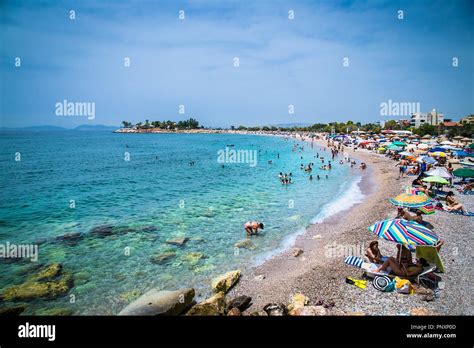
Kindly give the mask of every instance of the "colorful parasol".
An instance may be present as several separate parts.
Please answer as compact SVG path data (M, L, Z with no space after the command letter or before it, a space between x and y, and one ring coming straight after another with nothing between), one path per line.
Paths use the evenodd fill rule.
M453 171L453 175L460 177L467 178L474 177L474 170L470 168L460 168Z
M389 199L389 201L393 204L397 206L413 208L419 208L424 206L429 203L431 203L431 199L425 194L421 192L417 192L416 194L407 193L403 193L399 195L394 198Z
M417 245L436 245L439 239L435 233L426 227L418 223L401 219L391 219L378 222L369 227L369 231L386 240L408 245L416 246Z
M430 155L434 157L446 157L446 153L439 151L435 152L431 152Z
M446 185L450 183L445 179L440 176L430 176L423 179L422 180L423 182L436 183Z

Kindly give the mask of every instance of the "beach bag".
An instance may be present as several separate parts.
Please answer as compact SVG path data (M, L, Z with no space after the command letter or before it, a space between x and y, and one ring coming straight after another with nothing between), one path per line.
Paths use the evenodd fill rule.
M390 292L394 290L395 288L395 281L391 281L389 277L387 276L376 276L373 280L372 285L373 283L374 288L380 291L385 292Z
M396 276L394 280L395 282L396 291L399 293L412 295L414 292L414 288L410 281L406 279L402 279Z

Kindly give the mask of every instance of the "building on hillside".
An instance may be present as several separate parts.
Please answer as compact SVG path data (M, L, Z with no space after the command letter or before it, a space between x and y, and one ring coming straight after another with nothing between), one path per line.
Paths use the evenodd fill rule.
M433 126L437 126L443 122L444 122L444 114L440 113L437 112L435 108L433 110L427 113L413 113L411 117L411 121L410 124L412 127L418 128L424 124L428 124Z
M459 123L464 124L474 124L474 115L470 115L468 116L467 116L463 118L462 117Z

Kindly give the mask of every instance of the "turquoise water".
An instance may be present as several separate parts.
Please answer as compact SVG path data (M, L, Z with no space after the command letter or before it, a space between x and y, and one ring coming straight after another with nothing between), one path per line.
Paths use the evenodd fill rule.
M168 289L192 286L200 298L210 293L210 279L219 273L238 268L245 270L291 241L291 237L308 225L353 204L347 193L354 193L357 171L335 161L332 171L319 170L320 161L314 157L317 152L328 160L329 153L316 146L300 143L304 150L293 150L294 139L248 135L184 134L115 134L107 132L69 132L5 133L0 135L1 152L0 243L39 243L39 263L60 262L75 275L75 285L70 292L76 296L76 303L70 304L68 296L48 301L31 301L27 314L46 308L68 307L76 314L116 314L133 298L153 287ZM217 151L225 149L227 144L234 144L233 150L257 150L257 165L253 167L246 163L218 163ZM16 263L0 263L0 290L10 285L22 283L27 275L17 275L29 264ZM245 238L243 224L251 219L262 220L266 227L261 235L252 238L256 250L236 249L233 244ZM55 242L54 238L68 232L81 232L85 236L74 245ZM116 234L100 238L91 234L90 229L102 225L112 225ZM149 258L156 253L174 251L176 255L163 264L152 263ZM313 176L320 175L323 179L310 181L307 174L300 170L300 163L315 162ZM293 184L284 187L276 177L280 171L293 173ZM190 239L184 246L175 246L165 243L169 238L184 236ZM191 260L186 255L191 252L202 253L203 258ZM16 152L21 153L21 161L15 161ZM129 152L130 160L125 161L125 152ZM70 207L71 200L75 200L75 208Z

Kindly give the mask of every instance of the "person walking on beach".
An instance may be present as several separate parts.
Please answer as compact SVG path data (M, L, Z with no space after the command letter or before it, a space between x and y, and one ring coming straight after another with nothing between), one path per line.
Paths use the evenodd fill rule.
M246 231L248 236L255 234L256 235L258 234L258 230L261 229L263 230L264 229L264 225L262 222L254 221L249 221L244 224L244 228Z

